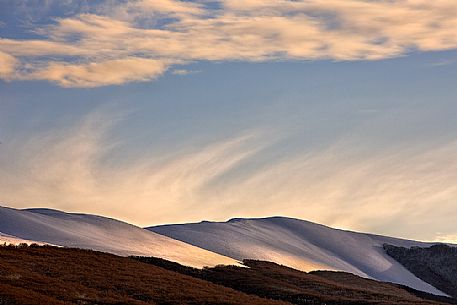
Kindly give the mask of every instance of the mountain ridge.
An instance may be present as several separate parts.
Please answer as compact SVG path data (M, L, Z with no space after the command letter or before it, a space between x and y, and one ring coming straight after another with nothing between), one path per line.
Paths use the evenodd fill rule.
M304 271L320 270L332 270L349 272L367 278L407 285L415 289L437 294L446 295L434 287L421 280L384 252L382 245L386 243L408 247L415 246L426 246L435 244L391 237L332 228L327 226L300 219L280 216L274 216L265 218L233 218L226 222L204 222L188 224L153 226L146 228L153 231L238 260L253 259L271 261Z
M191 225L205 223L223 224L224 223L235 223L240 221L263 220L285 219L290 220L294 220L304 222L318 226L340 231L366 235L377 237L388 238L399 240L422 243L431 245L440 244L455 246L454 244L450 243L434 241L420 240L416 240L405 237L402 237L383 235L379 233L369 233L347 229L332 227L332 226L319 223L308 220L290 216L272 215L274 216L256 217L234 217L224 221L203 220L198 222L190 222L178 223L162 224L154 225L143 227L144 229L162 227L172 226L187 225Z
M162 257L187 265L197 267L212 266L220 264L239 264L236 260L196 247L118 220L97 215L74 213L67 213L56 210L35 208L31 210L0 207L0 232L23 240L49 243L55 245L96 250L124 256L135 255L144 255Z
M323 270L343 271L367 278L401 284L419 290L439 295L447 295L414 275L394 259L385 253L383 247L386 243L404 247L425 246L436 244L392 237L332 228L328 226L290 217L274 216L263 218L233 218L225 222L215 222L205 221L187 224L170 224L146 228L142 228L111 218L96 215L80 213L68 213L54 209L42 208L19 209L0 207L0 230L5 238L39 242L62 246L96 250L124 256L154 256L197 268L220 265L238 265L243 259L253 259L270 261L304 271Z

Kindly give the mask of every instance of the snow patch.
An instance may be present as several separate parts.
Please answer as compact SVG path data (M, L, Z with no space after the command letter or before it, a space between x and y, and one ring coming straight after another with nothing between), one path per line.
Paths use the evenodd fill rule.
M396 261L385 253L382 247L384 243L405 247L418 246L430 246L430 243L426 243L376 235L340 230L302 220L282 217L273 217L260 219L246 219L236 218L226 222L208 222L192 224L156 226L148 228L153 231L238 260L249 259L255 259L271 261L304 271L321 270L335 270L349 272L360 276L382 281L398 283L409 286L415 289L441 295L445 294L415 276Z
M0 245L14 245L25 244L29 245L33 244L42 245L47 245L49 244L30 240L23 239L0 232Z
M177 262L189 266L200 268L207 266L215 266L220 264L229 265L240 265L236 260L173 239L117 220L93 215L67 213L55 210L45 209L36 209L22 210L0 207L0 232L9 240L41 242L62 246L97 250L123 256L135 255L142 256L154 256Z

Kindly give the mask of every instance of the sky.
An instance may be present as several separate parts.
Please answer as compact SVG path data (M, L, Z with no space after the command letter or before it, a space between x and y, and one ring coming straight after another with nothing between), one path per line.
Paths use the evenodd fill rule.
M340 228L425 240L457 242L457 157L457 2L450 0L305 0L199 0L193 1L163 0L113 1L0 0L0 205L18 208L44 207L109 216L142 226L207 220L224 221L233 217L263 217L277 215L301 218Z

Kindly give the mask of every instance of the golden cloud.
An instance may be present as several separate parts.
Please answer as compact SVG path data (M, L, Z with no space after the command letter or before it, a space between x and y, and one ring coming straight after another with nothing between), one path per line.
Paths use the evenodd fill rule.
M448 0L427 1L421 0L370 1L366 0L316 0L300 1L278 0L220 0L217 8L201 3L167 0L154 1L143 0L124 3L108 2L91 12L58 19L52 24L36 30L42 39L26 40L0 39L0 50L18 58L17 70L26 70L39 78L53 81L64 86L91 87L141 80L145 77L134 78L128 73L136 69L137 61L124 62L125 57L163 62L183 63L202 60L217 61L231 60L262 61L282 59L308 60L319 59L342 60L378 60L406 54L412 50L427 51L437 51L457 48L457 2ZM92 66L104 66L108 63L116 63L124 61L123 68L131 63L133 69L127 69L125 77L123 69L118 70L119 77L113 82L97 82L100 69L91 69ZM50 73L49 68L55 66L55 56L62 62L59 69L65 69L66 73ZM59 75L63 78L80 79L81 74L85 75L82 81L69 81L56 79ZM25 73L14 73L16 79L28 78ZM105 68L109 73L116 69Z
M145 81L154 79L161 75L167 68L167 64L158 60L131 57L129 58L117 59L78 65L55 62L49 63L47 67L39 70L24 77L28 79L44 79L55 82L64 87L85 87L87 88L108 85L117 85L133 81Z
M3 52L0 52L0 78L3 79L8 80L12 78L15 70L16 63L16 59L12 56Z

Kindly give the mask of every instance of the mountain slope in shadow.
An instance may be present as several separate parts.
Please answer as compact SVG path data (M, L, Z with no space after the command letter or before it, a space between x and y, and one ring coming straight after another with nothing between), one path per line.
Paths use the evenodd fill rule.
M444 244L436 245L424 248L418 247L404 248L406 247L398 247L391 245L385 244L384 248L387 254L394 258L414 274L426 282L436 287L442 291L456 298L457 298L457 247L452 247Z

